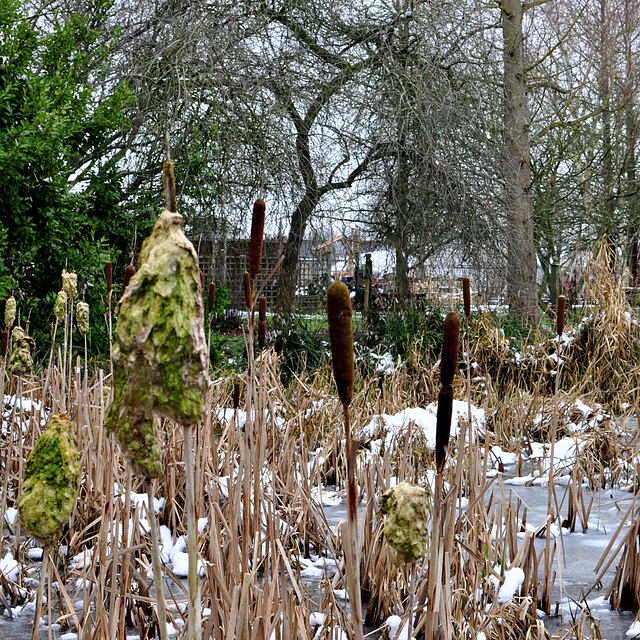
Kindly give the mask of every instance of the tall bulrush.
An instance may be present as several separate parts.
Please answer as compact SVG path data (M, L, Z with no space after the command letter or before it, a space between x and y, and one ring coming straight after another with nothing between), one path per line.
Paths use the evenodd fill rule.
M330 286L327 293L327 310L333 372L339 398L343 406L347 467L347 525L343 535L347 586L352 608L355 640L363 640L363 623L360 585L357 503L356 467L356 449L352 436L350 424L349 406L352 400L354 387L354 357L352 323L352 309L349 291L345 284L338 281Z
M211 338L213 318L214 318L215 302L216 286L214 282L209 282L207 296L207 310L209 318L208 321L207 353L209 364L210 362L211 346Z
M68 336L69 341L68 346L67 379L66 384L67 395L71 391L71 377L73 365L73 302L78 294L77 274L63 269L62 274L62 288L65 292L69 303L67 307L68 315L65 320L65 336Z
M246 411L244 468L242 473L244 508L243 517L242 556L243 566L248 566L251 523L251 514L250 503L253 499L254 529L253 536L260 528L260 487L259 482L263 451L256 440L260 440L260 434L256 432L257 412L253 410L256 402L254 396L256 380L254 344L255 338L255 311L257 292L257 278L261 264L266 206L262 198L257 198L253 206L249 250L249 269L243 273L243 289L248 316L247 329L247 377L245 407ZM252 480L252 470L254 475Z
M162 452L159 441L158 424L162 417L183 425L186 485L187 531L189 562L188 639L195 640L201 637L199 581L197 570L197 532L195 504L193 449L193 427L203 418L204 396L208 380L204 320L203 294L196 251L182 230L183 219L175 210L175 188L173 180L173 163L166 161L163 173L167 206L158 219L150 236L143 244L139 259L139 268L128 284L120 301L113 356L114 368L114 398L106 417L105 425L109 433L114 433L129 462L146 477L149 500L149 516L153 541L153 560L159 611L159 626L162 637L166 637L166 617L163 597L157 527L153 505L153 479L162 473Z
M436 467L433 525L429 557L429 564L427 588L428 605L425 634L426 638L447 637L449 632L451 602L444 596L443 582L446 578L446 572L443 567L443 523L441 515L443 494L443 474L447 458L451 424L453 399L454 394L452 386L458 364L460 321L456 313L450 311L444 319L443 342L440 367L441 387L438 398L435 455Z
M88 364L87 337L90 326L90 314L89 305L83 300L78 302L76 306L76 323L79 331L83 339L84 345L84 386L86 391L88 384Z
M111 357L113 346L112 323L112 306L113 284L113 265L110 260L105 263L104 273L107 292L107 323L109 343L109 348L110 368L111 374L113 377L113 363Z
M261 296L259 299L259 318L258 337L258 341L259 349L262 350L264 349L266 340L266 316L267 302L265 296Z

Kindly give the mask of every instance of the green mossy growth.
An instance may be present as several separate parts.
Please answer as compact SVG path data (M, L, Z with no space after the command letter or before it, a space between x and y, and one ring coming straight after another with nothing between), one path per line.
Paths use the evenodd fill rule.
M26 335L23 329L19 327L15 327L12 331L12 338L13 348L7 364L7 370L14 375L23 375L29 373L33 366L33 354L35 350L35 342L32 337Z
M65 414L54 414L39 439L27 460L25 477L20 487L17 504L22 522L29 533L39 539L49 544L57 541L72 511L76 498L79 470L79 457L72 424Z
M105 425L109 433L113 432L129 460L148 477L156 477L161 471L159 457L160 453L153 416L164 417L183 425L193 425L201 419L204 407L204 393L207 382L206 340L204 329L204 311L198 258L193 246L182 231L182 215L164 210L149 237L145 241L140 255L138 271L132 278L119 303L116 342L113 353L114 369L114 399L107 415Z
M428 533L428 515L427 492L425 488L407 483L400 483L383 494L380 501L380 512L386 515L383 533L388 542L398 553L405 563L415 562L423 558L426 552Z
M59 322L63 321L66 313L68 296L64 290L60 290L57 295L54 305L54 312Z
M89 322L89 305L83 301L77 303L76 308L76 322L81 335L86 336L88 332L90 327Z
M13 325L15 320L17 309L17 304L15 298L12 296L6 300L5 307L5 327L9 330Z

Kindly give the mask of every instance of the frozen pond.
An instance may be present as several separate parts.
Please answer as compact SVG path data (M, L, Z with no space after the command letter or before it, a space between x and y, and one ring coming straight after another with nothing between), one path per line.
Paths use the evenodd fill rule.
M635 617L629 612L616 613L610 610L608 602L604 599L615 570L615 561L603 576L600 584L596 586L597 575L594 570L611 539L631 505L632 497L629 492L608 489L596 491L588 523L588 532L582 533L579 526L575 534L563 529L563 536L556 540L563 550L564 561L560 568L555 561L556 577L552 608L557 610L559 614L545 619L545 625L549 631L557 634L570 623L577 608L572 602L587 602L605 640L624 639ZM508 473L503 477L505 496L514 502L519 499L527 508L527 522L535 526L542 523L547 511L548 488L543 486L514 486L509 484L510 478ZM14 618L0 617L0 636L16 640L27 640L31 638L32 610L26 610ZM346 518L346 504L342 504L323 507L329 525L334 525ZM318 598L320 578L327 577L327 573L318 572L312 577L302 577L312 599ZM557 490L562 512L566 511L565 487L559 486ZM65 640L73 640L76 635L53 630L53 638ZM536 548L541 549L545 543L544 538L536 538ZM49 637L48 628L42 627L40 633L42 639ZM138 637L134 629L130 629L128 637L132 640ZM380 634L369 628L370 638L379 638ZM591 494L585 485L586 501L591 501ZM622 539L623 529L616 544ZM328 570L329 578L334 571Z

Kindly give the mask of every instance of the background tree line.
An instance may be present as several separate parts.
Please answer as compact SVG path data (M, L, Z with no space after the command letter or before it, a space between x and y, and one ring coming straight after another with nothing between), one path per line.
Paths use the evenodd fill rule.
M396 292L407 294L412 273L443 251L473 264L497 266L506 272L510 305L522 318L535 319L542 291L554 300L575 259L603 235L635 282L640 274L637 158L639 6L631 0L476 1L368 0L364 2L304 0L29 0L0 0L0 199L0 297L15 291L32 322L45 328L61 268L78 270L86 297L103 295L99 274L106 258L123 269L136 236L145 235L161 204L159 172L168 131L178 170L181 209L191 233L208 237L244 235L252 201L262 189L272 225L287 237L278 304L284 312L291 310L294 277L303 238L314 229L349 221L368 229L396 255ZM538 264L545 278L541 287L535 282Z

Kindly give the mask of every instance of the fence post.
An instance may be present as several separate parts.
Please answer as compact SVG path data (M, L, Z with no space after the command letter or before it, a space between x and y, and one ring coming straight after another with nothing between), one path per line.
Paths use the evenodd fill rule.
M325 266L326 280L326 288L328 289L332 282L331 254L328 250L324 255Z
M363 317L365 328L368 324L370 319L370 305L372 281L372 261L371 254L367 253L365 256L365 284L363 308Z

